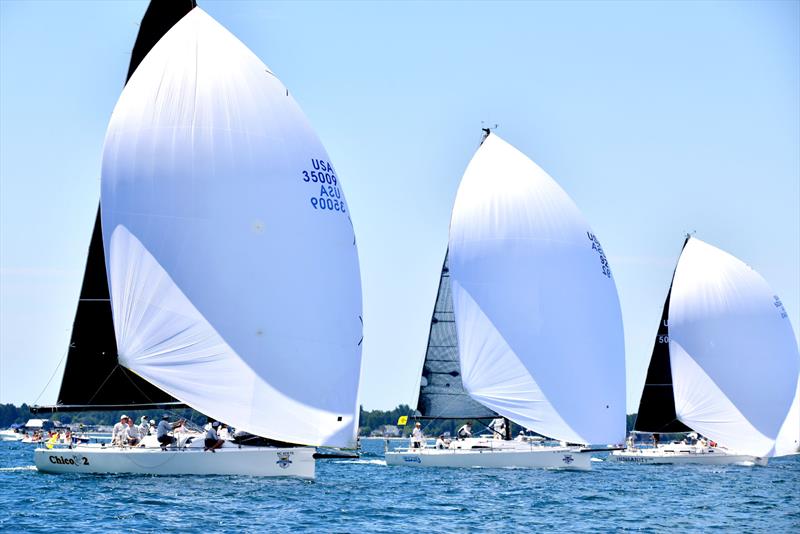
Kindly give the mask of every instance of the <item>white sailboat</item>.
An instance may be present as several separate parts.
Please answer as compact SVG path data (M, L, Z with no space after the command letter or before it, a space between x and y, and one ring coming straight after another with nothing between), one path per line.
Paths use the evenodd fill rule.
M34 456L37 469L48 472L184 474L241 474L314 478L314 446L353 447L356 443L362 328L359 265L352 225L338 177L323 146L283 84L245 45L199 8L193 8L171 27L135 69L111 117L104 149L101 198L102 236L119 366L167 396L242 431L294 446L245 446L228 442L216 452L204 452L202 438L190 436L164 451L147 437L143 447L76 446L70 449L37 449Z
M673 443L657 443L652 447L637 447L631 438L626 450L612 453L611 459L644 464L688 463L766 465L769 457L793 453L800 447L800 410L798 398L800 358L790 322L780 300L757 272L733 256L694 237L687 237L677 265L662 316L635 427L635 431L658 434L695 431L687 439Z
M452 441L447 449L407 448L386 452L387 465L472 467L524 467L590 469L591 444L622 443L625 433L625 381L623 331L617 291L604 251L575 204L553 179L526 156L493 133L489 132L464 173L454 204L448 250L432 320L417 409L422 418L472 419L500 416L564 444L554 447L532 441L474 438Z

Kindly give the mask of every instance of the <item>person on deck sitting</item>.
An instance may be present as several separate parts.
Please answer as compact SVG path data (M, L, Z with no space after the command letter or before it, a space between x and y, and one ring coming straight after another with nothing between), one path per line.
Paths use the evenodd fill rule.
M435 443L435 448L438 449L446 449L448 448L448 444L446 443L444 438L444 434L440 434L442 435L439 435Z
M411 448L419 448L423 446L424 441L424 437L420 422L417 422L412 432L411 439Z
M128 425L122 434L122 440L121 440L124 445L134 446L138 444L140 440L139 428L135 426L133 418L128 418Z
M218 435L217 431L220 425L219 421L213 421L210 426L206 431L205 438L205 446L204 450L213 452L224 444L224 440L220 439Z
M139 433L141 440L149 434L150 426L148 422L147 416L143 415L140 419L140 423L138 426Z
M468 438L472 438L472 432L471 421L467 421L464 425L459 428L457 432L457 437L462 440Z
M127 427L128 416L123 414L120 418L119 422L115 424L112 430L111 445L114 446L118 446L122 445L122 435L125 431Z
M171 431L184 423L183 419L175 423L169 423L169 414L164 414L161 421L159 422L156 433L158 442L161 444L163 450L166 450L166 447L175 443L176 439L170 433Z

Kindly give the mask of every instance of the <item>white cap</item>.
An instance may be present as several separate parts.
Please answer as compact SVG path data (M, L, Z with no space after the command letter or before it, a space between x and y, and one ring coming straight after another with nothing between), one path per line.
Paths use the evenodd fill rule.
M120 416L120 420L124 419L128 419L128 416L123 414L123 415Z

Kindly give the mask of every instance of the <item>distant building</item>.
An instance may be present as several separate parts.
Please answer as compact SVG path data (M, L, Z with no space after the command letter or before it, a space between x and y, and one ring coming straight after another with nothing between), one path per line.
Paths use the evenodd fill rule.
M370 437L401 437L401 432L396 425L382 425L377 428L370 433Z

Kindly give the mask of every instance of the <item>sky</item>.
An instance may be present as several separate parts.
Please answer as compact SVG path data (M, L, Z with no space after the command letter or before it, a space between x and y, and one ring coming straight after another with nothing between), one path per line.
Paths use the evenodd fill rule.
M199 5L252 49L290 89L324 143L343 183L359 245L364 307L364 332L361 404L369 410L415 402L453 201L461 175L479 143L482 124L498 125L497 133L543 167L575 201L602 242L618 285L625 331L628 412L636 410L666 292L686 231L735 255L759 271L781 297L797 335L800 318L800 2L722 2L244 2L199 0ZM63 2L0 0L0 402L55 402L99 197L101 151L107 123L123 85L145 1Z

